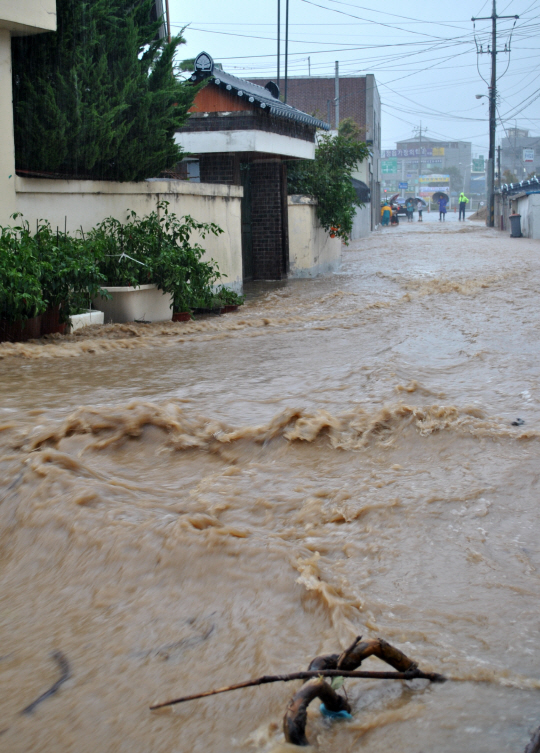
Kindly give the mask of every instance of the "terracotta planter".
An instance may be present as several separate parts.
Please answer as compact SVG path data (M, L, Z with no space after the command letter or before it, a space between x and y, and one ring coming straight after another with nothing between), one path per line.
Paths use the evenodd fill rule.
M40 337L41 331L41 314L30 319L11 322L4 320L0 320L0 342L23 342L32 339L36 339Z
M41 336L57 333L64 334L66 325L65 323L60 323L60 304L49 308L42 314L41 323Z
M220 313L223 314L230 313L238 310L239 306L230 304L231 305L227 305L223 306L220 310Z
M188 312L175 312L177 313L173 313L172 321L176 322L181 322L190 321L191 319L191 314Z

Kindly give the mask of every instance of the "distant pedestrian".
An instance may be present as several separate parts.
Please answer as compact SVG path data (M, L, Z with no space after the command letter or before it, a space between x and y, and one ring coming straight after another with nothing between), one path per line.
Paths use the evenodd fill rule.
M447 200L445 197L441 197L438 202L439 206L439 221L445 221L446 214L447 210Z
M418 212L418 222L423 222L423 218L422 214L423 210L423 206L421 202L418 202L417 206Z
M466 207L469 202L469 200L464 193L462 191L459 197L459 220L463 219L464 221L465 219L465 215Z
M414 207L411 201L406 204L406 208L407 218L408 222L413 222L414 216Z
M381 210L381 222L382 226L389 226L392 213L392 208L386 201Z

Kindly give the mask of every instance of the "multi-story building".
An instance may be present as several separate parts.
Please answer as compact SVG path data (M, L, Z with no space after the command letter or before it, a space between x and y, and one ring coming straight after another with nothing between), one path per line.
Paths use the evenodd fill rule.
M445 141L429 138L416 136L396 143L396 149L382 151L382 158L383 186L388 192L401 190L410 195L417 192L418 185L422 183L419 177L431 174L452 175L453 193L458 193L462 190L469 193L471 186L471 173L472 147L471 142L461 141Z
M381 102L374 74L366 74L361 76L351 76L339 77L336 88L336 77L298 77L288 78L287 87L288 94L287 100L290 105L327 122L336 130L336 118L342 121L350 117L358 126L371 151L369 159L359 165L354 177L359 183L364 184L364 195L370 198L368 210L363 212L364 229L369 230L377 226L380 220L381 174ZM260 79L251 79L255 83L261 83Z
M501 175L508 171L517 177L517 181L521 181L532 173L540 174L540 137L536 136L529 136L529 131L524 129L511 128L506 130L506 135L501 141Z

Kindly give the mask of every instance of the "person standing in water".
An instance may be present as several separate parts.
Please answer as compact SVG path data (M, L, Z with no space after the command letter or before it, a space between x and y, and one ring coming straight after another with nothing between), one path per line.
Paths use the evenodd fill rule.
M464 221L465 219L465 215L466 207L469 202L469 200L464 193L462 191L459 197L459 220L463 219Z
M446 214L447 210L447 200L445 197L441 197L438 202L439 206L439 221L445 221Z
M423 222L423 214L422 216L423 209L423 205L420 201L417 203L418 217L418 222Z
M382 226L389 226L392 213L392 209L388 202L384 202L386 203L382 206L381 213L381 222Z
M408 201L406 205L406 209L407 217L408 222L413 222L414 205L413 205L412 201Z

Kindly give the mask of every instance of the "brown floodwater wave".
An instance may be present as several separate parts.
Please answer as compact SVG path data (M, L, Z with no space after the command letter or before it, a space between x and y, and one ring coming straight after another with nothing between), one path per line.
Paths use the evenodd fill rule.
M297 682L246 689L151 713L151 703L264 675L304 669L317 654L340 651L357 635L386 638L426 669L447 674L450 683L346 681L354 720L331 724L312 703L306 732L314 750L345 753L405 750L415 753L520 753L540 721L539 599L540 376L537 301L540 284L537 243L523 238L508 251L508 238L482 228L452 226L401 227L349 247L339 274L314 280L249 285L246 308L235 314L183 324L115 325L49 341L0 347L0 750L93 753L293 753L282 737L281 719ZM69 662L70 676L28 714L20 714L60 679L59 652ZM364 669L383 669L378 659L369 658Z
M514 599L536 599L538 584L536 555L527 530L510 532L517 510L501 510L496 477L502 463L538 437L537 432L511 429L477 408L396 403L371 411L357 406L336 416L328 411L284 410L263 424L236 426L198 414L178 402L153 403L137 400L125 405L79 408L58 421L33 411L0 425L3 479L0 510L2 591L11 607L3 615L4 638L0 668L4 686L12 689L3 702L0 725L6 750L36 750L53 738L57 750L102 750L123 750L130 739L134 750L283 750L279 722L291 688L274 686L196 703L153 716L146 709L152 701L261 674L302 668L317 652L338 649L358 633L385 636L430 669L443 671L461 682L431 689L418 680L398 688L390 683L351 683L348 691L356 711L352 724L331 726L310 709L311 736L322 750L355 750L360 740L377 732L370 748L377 751L397 724L401 736L430 735L450 709L472 728L483 731L495 708L516 720L528 708L523 696L538 689L526 650L537 619L533 607L515 623ZM56 679L52 650L69 656L73 672L57 699L49 699L27 719L17 713ZM462 467L433 468L433 453L440 463L455 443L466 444ZM504 588L511 589L506 606L489 625L482 612ZM444 723L440 750L453 750L463 731ZM475 601L463 600L462 581L472 577L476 583ZM434 551L434 535L440 549L442 528L446 551Z

